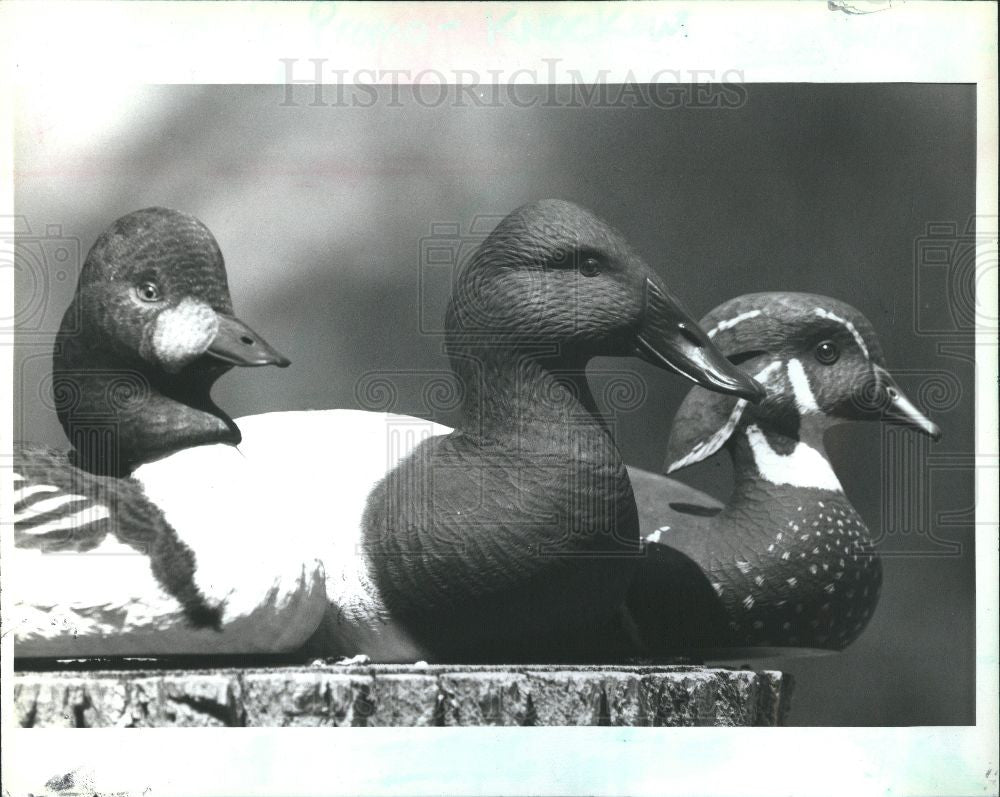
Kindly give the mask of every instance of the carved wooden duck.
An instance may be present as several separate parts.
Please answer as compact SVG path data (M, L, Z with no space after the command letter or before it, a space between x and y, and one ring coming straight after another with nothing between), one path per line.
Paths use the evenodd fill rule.
M137 652L190 652L225 622L244 624L248 634L263 641L283 638L288 612L245 612L237 621L236 594L246 583L246 563L261 558L252 545L259 509L233 490L217 489L207 496L196 472L174 485L173 502L196 507L200 499L223 508L229 522L210 531L232 550L224 567L213 567L196 540L187 542L140 482L127 476L144 464L192 446L233 448L241 440L238 426L210 400L210 388L231 366L289 365L287 360L233 314L223 257L211 232L195 217L173 210L152 207L120 217L94 243L81 270L74 298L63 319L54 347L53 390L58 416L74 448L68 452L25 443L15 447L12 471L16 557L10 572L15 605L11 620L18 656L103 655ZM323 610L322 569L309 580L297 555L293 564L277 562L255 587L259 594L271 590L298 613L312 595L315 622ZM115 636L127 629L135 632L130 646L118 647Z
M846 497L824 449L824 432L834 424L857 420L884 420L904 424L937 440L940 430L909 401L886 370L882 351L872 326L859 311L837 300L811 294L778 292L744 295L722 304L701 320L719 349L768 388L767 398L755 406L696 388L689 393L674 419L668 450L668 474L727 449L732 460L736 484L725 506L674 480L634 469L630 470L646 547L646 560L629 593L628 606L647 654L683 654L721 658L805 649L841 650L862 634L878 603L883 570L867 526Z

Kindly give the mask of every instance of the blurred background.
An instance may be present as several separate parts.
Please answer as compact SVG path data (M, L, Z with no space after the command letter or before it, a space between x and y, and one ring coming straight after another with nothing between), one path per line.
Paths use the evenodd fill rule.
M938 445L911 444L870 423L840 427L830 434L829 450L848 495L879 539L886 562L882 603L863 637L841 655L750 662L791 673L797 678L791 725L944 725L974 723L973 355L974 287L975 88L963 85L740 85L718 94L679 88L672 101L609 104L548 87L519 87L515 98L498 89L478 105L470 95L396 88L341 101L331 85L317 103L312 87L195 86L59 88L22 94L17 100L15 219L5 221L4 245L15 250L18 349L15 361L15 438L66 445L44 389L54 336L87 250L110 221L134 209L160 204L195 214L212 229L225 256L236 312L294 362L286 371L238 369L221 379L213 395L233 417L278 409L363 407L451 420L448 406L428 400L427 381L448 371L439 330L453 269L498 218L526 201L558 196L586 206L619 228L698 317L728 297L760 289L808 291L842 298L869 316L903 388L944 430ZM656 471L662 467L671 417L688 389L685 382L635 360L595 362L594 379L608 369L633 372L645 382L645 401L615 418L619 444L628 462ZM684 479L724 499L728 493L728 464L718 457L681 474ZM389 405L369 389L380 371L396 388Z

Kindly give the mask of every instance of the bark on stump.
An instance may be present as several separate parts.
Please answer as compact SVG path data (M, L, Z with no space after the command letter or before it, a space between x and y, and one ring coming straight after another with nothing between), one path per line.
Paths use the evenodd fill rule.
M484 725L617 726L779 726L787 713L792 685L791 676L779 672L719 669L693 666L566 667L550 666L435 666L389 665L350 666L325 665L309 667L235 668L207 670L131 670L20 672L15 677L14 702L17 720L22 727L305 726L480 726Z

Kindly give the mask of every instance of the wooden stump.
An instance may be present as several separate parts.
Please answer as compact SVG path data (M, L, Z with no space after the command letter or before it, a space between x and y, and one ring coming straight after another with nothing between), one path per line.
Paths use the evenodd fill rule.
M602 666L598 667L502 666L325 665L309 667L232 668L205 670L133 670L18 672L14 682L14 703L17 720L22 727L427 726L539 725L560 726L779 726L788 710L792 677L775 671L732 670L690 666Z

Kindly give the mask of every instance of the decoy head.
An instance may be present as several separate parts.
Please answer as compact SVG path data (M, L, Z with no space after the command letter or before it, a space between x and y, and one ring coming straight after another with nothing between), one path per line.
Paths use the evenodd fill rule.
M803 293L771 292L743 295L714 308L701 322L713 341L733 363L739 365L767 388L767 397L754 407L695 389L689 393L674 420L668 451L668 473L704 459L718 451L741 425L756 423L763 429L785 431L795 438L805 432L821 436L827 428L843 421L882 420L911 427L937 441L941 430L909 400L886 369L880 343L869 321L857 309L829 297Z
M156 433L155 451L212 440L211 426L220 440L239 439L233 423L212 404L208 394L213 382L233 366L289 365L289 361L233 314L223 257L208 227L190 215L163 208L149 208L131 213L115 221L94 243L81 270L74 298L63 319L54 353L54 386L57 412L68 435L75 416L103 417L114 425L129 461L143 460L141 439L154 443L141 427ZM117 401L123 397L132 399L156 396L158 401ZM168 413L163 396L177 405ZM199 416L198 412L216 416L214 422ZM183 405L193 410L185 416Z
M590 357L637 355L656 365L678 373L707 388L757 401L763 396L763 388L726 360L691 316L617 231L589 212L569 202L551 199L525 205L505 217L474 253L458 277L445 318L449 351L453 356L467 348L517 346L551 352L562 368L582 367Z

